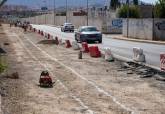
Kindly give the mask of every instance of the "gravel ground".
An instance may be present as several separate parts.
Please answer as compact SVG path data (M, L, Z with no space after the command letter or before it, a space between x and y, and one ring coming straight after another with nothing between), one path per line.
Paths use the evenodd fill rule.
M24 33L21 29L12 27L10 29L8 25L3 25L4 31L7 34L1 35L0 40L2 42L9 42L11 45L3 47L7 50L7 56L9 67L8 73L17 72L19 73L19 79L14 79L6 78L3 76L0 77L0 85L2 93L2 104L3 110L5 114L129 114L133 113L138 114L163 114L165 111L165 97L164 99L165 91L165 82L161 81L157 81L153 78L147 78L143 79L138 75L134 73L127 73L130 71L121 69L121 61L110 62L105 62L103 58L92 58L87 54L83 54L83 59L81 60L78 59L78 51L74 51L73 49L67 49L62 46L57 46L53 44L43 44L39 43L43 38L37 34L30 32ZM45 69L49 70L53 79L55 83L53 88L40 88L38 85L39 76L42 70L46 70Z

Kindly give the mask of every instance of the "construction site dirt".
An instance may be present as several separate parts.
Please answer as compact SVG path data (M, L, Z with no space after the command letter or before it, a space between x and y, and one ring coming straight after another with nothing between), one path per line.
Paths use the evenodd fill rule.
M141 74L136 72L132 69L128 68L126 64L130 65L132 63L126 63L121 61L107 62L102 58L91 58L88 53L82 53L82 59L78 59L79 50L74 50L70 47L69 49L62 45L57 45L48 42L44 43L42 36L30 31L25 33L22 29L13 27L10 28L9 25L3 25L0 29L5 33L0 35L0 43L2 47L7 53L7 57L8 69L0 76L0 91L2 98L2 110L4 114L163 114L165 111L165 82L156 80L153 76L146 78L141 78ZM43 70L48 70L54 83L53 88L43 88L39 86L39 79L40 75ZM12 78L14 72L17 74L16 78ZM9 45L4 45L5 42Z

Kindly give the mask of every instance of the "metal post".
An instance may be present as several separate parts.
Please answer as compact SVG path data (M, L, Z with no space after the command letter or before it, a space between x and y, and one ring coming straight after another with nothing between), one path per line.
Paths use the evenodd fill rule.
M67 13L68 9L68 5L67 0L66 1L66 23L68 20Z
M56 11L55 11L56 9L55 6L56 8L55 4L56 6L55 2L56 4L55 0L54 1L54 26L55 24Z
M151 40L155 40L155 22L154 9L154 7L156 6L152 5L153 6L152 10L152 14L153 26L152 31L153 35L152 33L153 37L152 35L153 39Z
M89 25L88 18L89 20L88 13L88 8L89 10L88 6L89 8L88 0L87 1L87 27Z
M46 8L45 10L45 17L44 22L45 20L45 24L46 26ZM46 1L42 1L46 4L43 4L46 6L44 7L47 8Z
M127 39L129 36L129 0L127 0L127 4L128 8L127 13Z

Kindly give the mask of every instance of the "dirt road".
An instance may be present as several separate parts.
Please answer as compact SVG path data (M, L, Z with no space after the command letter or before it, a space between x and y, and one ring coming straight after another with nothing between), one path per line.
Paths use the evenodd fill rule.
M8 58L11 71L9 72L16 71L19 73L19 79L12 79L0 78L7 81L0 81L4 83L4 85L7 92L3 99L3 110L5 114L132 114L163 114L165 111L165 97L164 99L165 91L165 83L156 80L152 78L144 79L139 78L139 76L135 74L128 74L127 71L120 71L120 62L116 61L111 63L106 62L101 58L92 58L87 54L83 54L83 59L81 60L78 59L78 52L71 49L67 49L62 46L57 46L53 44L45 44L39 43L43 38L39 35L35 33L29 32L25 33L19 28L11 28L7 25L3 25L6 41L10 43L9 47L5 47L8 53ZM55 84L53 88L40 88L38 85L39 76L42 70L44 70L46 69L50 72L52 77ZM0 40L5 40L2 37Z

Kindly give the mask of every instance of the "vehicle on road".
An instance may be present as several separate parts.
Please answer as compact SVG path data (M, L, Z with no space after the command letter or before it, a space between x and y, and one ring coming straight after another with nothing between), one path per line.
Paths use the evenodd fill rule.
M78 42L82 42L95 41L99 41L97 42L102 43L102 34L96 27L92 26L83 26L79 27L79 28L75 33L75 40Z
M74 32L74 25L71 23L64 23L61 27L61 32L67 32L65 31Z
M48 71L42 71L40 77L39 82L41 87L53 87L53 84L52 79L49 74Z

